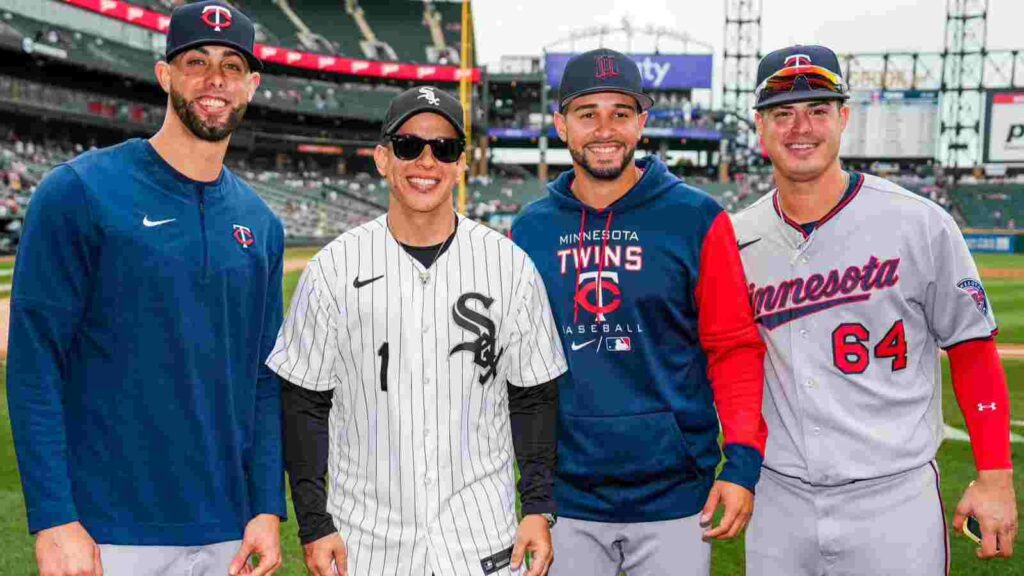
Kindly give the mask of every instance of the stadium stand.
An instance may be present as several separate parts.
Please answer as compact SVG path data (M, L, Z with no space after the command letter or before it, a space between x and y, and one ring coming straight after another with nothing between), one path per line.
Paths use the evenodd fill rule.
M259 34L257 41L320 53L377 60L456 65L460 62L461 26L461 8L458 3L425 1L382 2L378 1L340 0L328 2L321 0L246 0L233 2L254 20ZM167 14L183 0L134 0L141 6Z
M283 220L287 238L330 238L378 215L386 209L377 197L362 193L371 185L375 188L383 185L379 182L366 182L365 175L353 177L331 177L315 170L296 172L249 168L241 157L229 157L227 164L251 185ZM54 166L83 152L86 147L65 142L36 142L20 140L11 130L0 127L0 134L7 134L0 141L0 253L17 243L6 230L12 219L20 219L31 200L31 194L42 179Z
M970 227L977 228L1016 229L1024 222L1024 184L1001 184L977 184L957 186L951 190L952 200Z

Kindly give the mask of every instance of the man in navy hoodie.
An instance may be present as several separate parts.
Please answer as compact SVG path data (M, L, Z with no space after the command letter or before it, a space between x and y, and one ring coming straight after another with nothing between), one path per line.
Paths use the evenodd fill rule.
M85 154L52 170L33 195L16 264L12 296L7 381L8 400L30 531L36 535L36 555L40 576L106 576L270 574L280 565L279 519L285 516L280 420L280 381L263 363L274 343L282 315L283 225L253 190L222 165L230 139L259 83L259 62L253 54L254 25L240 12L221 3L205 2L179 7L171 17L165 60L156 64L156 78L169 97L164 123L157 135ZM255 569L245 561L259 553L259 566Z
M548 185L549 196L526 207L513 226L512 237L530 255L544 279L570 368L560 386L558 457L555 496L559 519L552 532L556 553L551 575L600 574L709 574L711 539L731 539L744 528L753 508L753 488L758 480L767 433L761 413L764 346L754 323L736 241L729 217L711 197L680 182L654 155L634 163L633 155L653 100L643 93L637 64L620 53L602 48L579 55L569 62L561 82L556 127L573 158L573 168ZM724 432L726 462L717 478L719 418ZM711 516L720 505L725 511L718 526L710 527Z

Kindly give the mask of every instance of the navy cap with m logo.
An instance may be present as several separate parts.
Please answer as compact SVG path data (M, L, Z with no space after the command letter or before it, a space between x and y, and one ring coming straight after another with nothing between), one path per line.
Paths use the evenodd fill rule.
M566 65L559 87L559 109L563 111L571 100L582 95L604 92L618 92L632 96L636 99L641 110L648 110L653 104L653 99L643 92L641 73L636 63L627 56L613 50L602 48L582 53L573 57Z

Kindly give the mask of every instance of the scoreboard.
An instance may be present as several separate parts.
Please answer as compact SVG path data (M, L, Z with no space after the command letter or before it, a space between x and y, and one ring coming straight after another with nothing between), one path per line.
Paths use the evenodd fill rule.
M940 121L939 94L934 91L853 91L847 105L851 108L849 122L843 137L840 152L841 158L860 159L929 159L937 157Z

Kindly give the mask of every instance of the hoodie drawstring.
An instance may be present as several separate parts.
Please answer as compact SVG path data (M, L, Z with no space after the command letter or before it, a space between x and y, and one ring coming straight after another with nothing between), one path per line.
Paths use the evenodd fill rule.
M597 294L597 298L599 303L603 304L603 270L609 235L610 226L613 215L613 211L609 210L604 231L598 263Z
M579 303L578 299L579 293L579 282L581 271L582 260L583 238L585 232L586 218L586 208L581 209L581 219L579 232L577 253L575 261L576 275L574 286L573 300L574 310L574 325L578 320L578 313Z
M576 262L576 277L573 296L574 314L574 323L578 323L579 296L580 282L579 282L583 260L583 240L586 229L586 209L582 209ZM598 266L597 289L597 296L599 303L602 298L603 269L609 236L610 227L613 217L614 211L609 210L605 226L601 244L600 251L597 255Z

